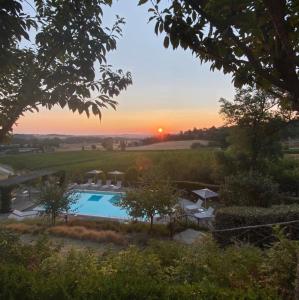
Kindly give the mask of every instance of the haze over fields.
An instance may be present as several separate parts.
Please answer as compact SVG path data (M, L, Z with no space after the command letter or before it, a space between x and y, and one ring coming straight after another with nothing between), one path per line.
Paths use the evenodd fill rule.
M43 109L38 113L28 113L18 120L18 124L14 128L14 133L35 133L82 134L109 134L140 133L152 135L160 126L170 133L195 127L199 128L222 125L222 121L218 114L219 109L218 102L220 97L231 99L234 91L231 82L231 77L218 72L211 72L208 64L201 65L198 59L194 58L188 51L163 49L163 35L158 37L154 33L154 24L148 22L147 6L137 7L137 1L115 1L111 8L107 8L104 15L107 25L112 24L116 14L125 17L126 23L123 28L123 36L118 42L118 49L108 56L109 63L118 68L131 71L133 78L133 84L116 99L119 103L117 110L109 109L103 111L102 121L92 115L89 119L84 115L74 114L67 110L63 110L57 107L50 111Z

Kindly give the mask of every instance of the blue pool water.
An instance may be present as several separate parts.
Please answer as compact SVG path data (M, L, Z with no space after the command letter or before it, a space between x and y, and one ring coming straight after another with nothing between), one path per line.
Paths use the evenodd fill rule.
M112 218L125 219L129 219L127 212L123 209L116 205L120 198L124 194L118 193L109 192L83 191L79 191L75 193L76 203L72 204L70 212L74 214L81 215Z
M112 218L123 219L128 219L130 218L126 211L117 205L117 204L120 199L124 194L122 193L109 192L103 191L104 192L90 191L75 191L73 196L76 201L72 204L69 213L78 215L100 217ZM34 210L41 211L45 209L40 206L34 208Z

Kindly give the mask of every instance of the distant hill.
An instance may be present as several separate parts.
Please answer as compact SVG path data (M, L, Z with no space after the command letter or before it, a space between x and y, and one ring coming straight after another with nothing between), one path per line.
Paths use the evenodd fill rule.
M64 140L70 138L77 139L75 138L80 138L84 139L89 138L100 138L98 139L110 137L115 138L139 139L143 139L149 137L149 135L143 134L132 134L128 133L120 134L111 134L91 135L76 135L58 134L52 133L54 134L14 134L13 137L15 139L31 140L32 139L59 139Z

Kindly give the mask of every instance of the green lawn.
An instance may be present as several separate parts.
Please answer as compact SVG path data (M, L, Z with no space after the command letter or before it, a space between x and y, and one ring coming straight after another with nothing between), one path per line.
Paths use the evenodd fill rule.
M70 174L78 174L93 169L100 169L106 172L115 169L125 171L130 167L136 167L140 169L153 165L158 165L162 168L175 179L180 180L201 180L205 179L206 175L211 172L212 163L214 156L214 151L210 149L202 149L198 150L176 150L154 151L139 151L117 152L89 151L80 151L33 154L25 154L5 156L0 158L0 163L11 165L16 170L24 169L28 170L47 169L54 169L64 170Z

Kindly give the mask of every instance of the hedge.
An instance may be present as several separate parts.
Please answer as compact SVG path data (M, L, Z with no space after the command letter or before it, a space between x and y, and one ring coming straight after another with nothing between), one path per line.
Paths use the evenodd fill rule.
M188 181L172 181L173 185L175 185L177 188L182 189L189 191L205 188L208 188L214 191L218 191L220 189L220 185L214 184L204 183L200 182Z
M0 191L0 212L4 213L8 213L10 211L11 207L11 188L2 188Z
M215 184L205 183L193 181L180 181L170 180L171 184L175 187L182 190L190 191L199 189L208 188L214 191L219 191L220 187L220 185ZM141 183L137 181L134 182L130 182L131 186L137 186Z
M295 197L282 195L281 194L280 199L283 205L284 204L288 205L293 204L299 204L299 197Z
M258 246L267 246L275 240L273 233L274 227L261 227L248 230L249 229L238 229L230 231L217 231L220 230L258 225L271 224L299 220L299 204L293 204L291 205L275 205L269 208L255 207L245 207L237 206L220 208L217 212L215 218L214 230L213 234L215 239L222 245L230 244L237 241L253 243ZM283 226L285 234L286 233L290 239L299 239L299 222L297 223Z

